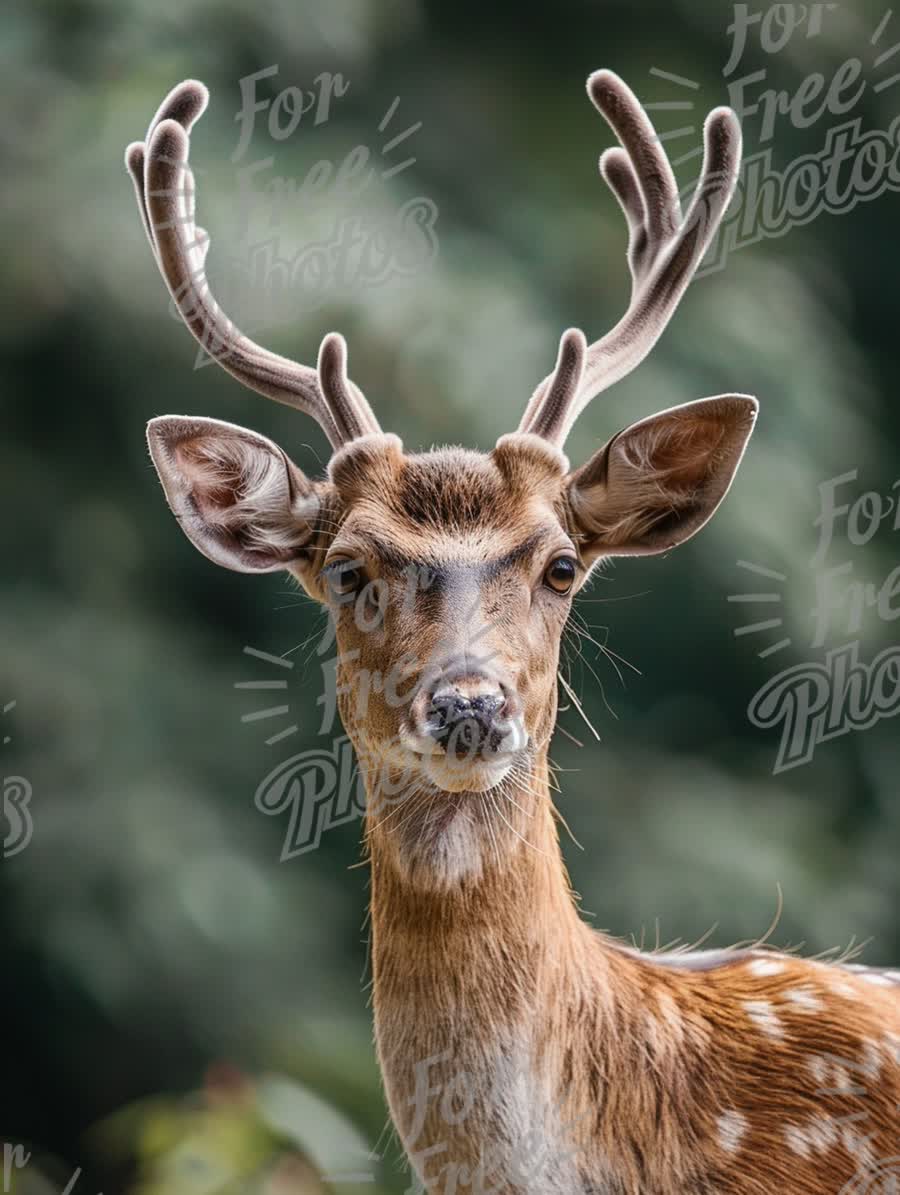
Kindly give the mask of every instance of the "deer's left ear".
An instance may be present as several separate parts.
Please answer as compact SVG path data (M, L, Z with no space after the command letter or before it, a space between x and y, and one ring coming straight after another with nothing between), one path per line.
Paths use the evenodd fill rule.
M754 425L758 409L757 400L745 395L727 395L686 404L640 421L616 435L569 479L568 497L585 561L590 563L603 555L643 555L663 552L687 540L708 521L728 491Z

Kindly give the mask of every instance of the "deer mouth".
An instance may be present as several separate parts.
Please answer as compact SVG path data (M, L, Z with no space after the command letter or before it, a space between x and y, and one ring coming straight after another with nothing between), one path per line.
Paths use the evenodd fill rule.
M423 733L406 726L401 732L400 743L408 758L412 757L418 769L436 787L448 792L481 792L497 786L506 776L528 746L529 737L520 719L511 719L508 724L493 727L489 733L480 737L475 729L452 737L437 737L432 733Z
M480 737L478 731L465 726L458 728L456 734L436 736L406 727L401 731L400 741L405 750L419 756L453 761L463 767L467 764L499 762L505 758L515 756L529 745L529 737L520 720L516 719L502 726L493 727L488 733Z

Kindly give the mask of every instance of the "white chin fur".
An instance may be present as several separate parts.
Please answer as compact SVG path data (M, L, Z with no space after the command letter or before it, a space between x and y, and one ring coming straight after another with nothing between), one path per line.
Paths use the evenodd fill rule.
M503 807L503 797L496 791L510 773L519 755L507 754L487 760L461 761L438 754L415 753L411 757L408 744L404 753L405 779L373 824L384 821L384 843L410 884L423 890L446 891L466 880L478 880L489 862L498 863L519 841L509 830L507 821L497 815L497 807ZM407 804L408 813L393 807Z
M508 775L513 763L512 757L506 756L489 761L460 761L442 756L433 755L422 758L422 772L434 786L448 793L457 793L468 792L477 793L484 792L496 786Z

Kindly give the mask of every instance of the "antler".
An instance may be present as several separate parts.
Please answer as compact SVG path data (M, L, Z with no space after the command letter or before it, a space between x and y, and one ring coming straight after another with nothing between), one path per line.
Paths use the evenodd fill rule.
M577 416L593 397L625 376L645 358L666 326L711 241L733 193L740 165L741 135L736 115L727 107L710 111L704 126L704 159L700 178L687 213L683 219L674 173L653 126L633 93L615 73L601 69L588 79L588 93L622 144L603 153L599 169L624 210L630 233L628 258L632 279L632 295L628 310L611 331L588 347L581 331L572 328L562 335L556 369L535 389L518 430L535 433L562 447Z
M168 94L150 123L145 142L134 142L126 149L126 163L133 179L139 208L154 256L183 320L200 344L234 377L258 393L301 410L318 421L334 449L362 435L381 432L368 402L346 375L346 344L340 335L332 332L322 341L316 370L262 348L242 333L217 304L210 290L204 267L209 244L208 234L194 223L194 180L189 164L189 131L208 105L207 87L194 80L185 80Z

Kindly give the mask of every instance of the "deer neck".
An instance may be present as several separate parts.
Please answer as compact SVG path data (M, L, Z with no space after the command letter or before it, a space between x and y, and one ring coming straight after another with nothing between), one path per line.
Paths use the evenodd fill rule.
M486 1160L470 1156L474 1141L507 1142L507 1150L522 1150L529 1133L548 1134L548 1117L555 1118L559 1076L562 1070L560 1022L574 994L596 985L595 937L578 916L561 855L550 796L546 758L541 757L502 809L516 833L493 854L489 835L481 868L440 890L412 883L400 866L385 827L368 831L372 871L371 919L376 1040L389 1103L402 1140L414 1162L424 1153L434 1164L416 1167L433 1177L444 1164L472 1172ZM517 1161L508 1157L487 1162L508 1171ZM543 1102L537 1088L546 1087Z

